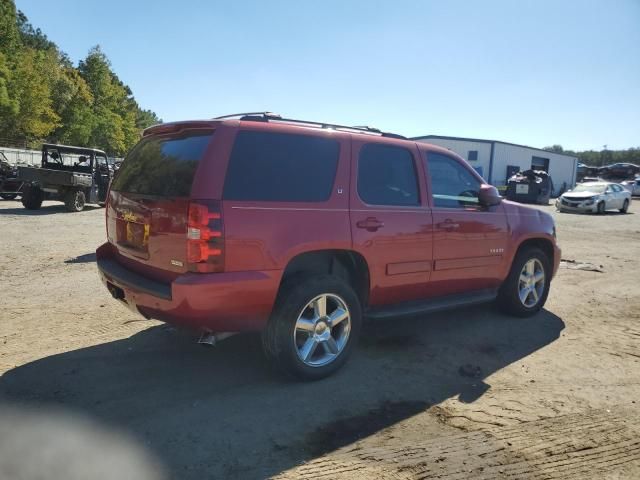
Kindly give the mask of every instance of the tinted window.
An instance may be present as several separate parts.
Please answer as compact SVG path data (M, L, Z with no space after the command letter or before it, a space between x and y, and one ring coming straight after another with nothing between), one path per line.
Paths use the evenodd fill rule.
M413 157L407 149L384 145L374 144L364 145L361 150L358 162L358 192L361 199L366 203L374 205L391 205L406 206L419 205L418 186Z
M445 155L434 153L429 153L427 160L428 172L431 178L432 193L435 207L460 208L478 205L478 195L480 183L466 168L457 161L452 158Z
M472 150L473 151L468 151L468 160L471 161L477 161L478 157L478 151Z
M177 196L182 197L190 195L191 187L198 164L213 135L212 131L203 132L199 131L173 138L153 136L143 138L125 158L111 187L115 191L162 196Z
M263 132L242 131L238 133L231 156L224 186L224 198L229 200L262 201L316 202L327 200L331 194L337 167L339 152L339 144L336 140L311 136L297 135Z

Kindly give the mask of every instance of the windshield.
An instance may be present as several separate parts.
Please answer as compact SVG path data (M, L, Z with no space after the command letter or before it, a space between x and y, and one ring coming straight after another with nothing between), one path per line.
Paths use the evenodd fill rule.
M599 194L604 192L607 186L606 184L578 184L573 190L573 192L591 192Z
M117 192L162 196L186 197L190 195L192 182L199 162L210 141L213 131L203 131L191 132L175 137L166 137L152 136L144 138L137 144L124 160L112 185L112 190Z

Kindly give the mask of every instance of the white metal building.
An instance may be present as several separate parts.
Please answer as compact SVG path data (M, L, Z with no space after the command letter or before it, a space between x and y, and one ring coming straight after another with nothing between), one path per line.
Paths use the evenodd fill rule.
M506 181L513 173L530 169L543 170L547 171L551 177L554 185L554 191L558 192L565 183L567 188L572 188L576 181L577 157L511 143L492 140L488 140L434 135L414 137L416 141L438 145L453 151L468 161L471 166L488 182L496 186L506 185Z

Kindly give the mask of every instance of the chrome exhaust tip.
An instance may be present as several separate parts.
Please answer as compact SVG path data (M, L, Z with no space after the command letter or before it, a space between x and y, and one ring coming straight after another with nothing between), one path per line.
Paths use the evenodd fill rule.
M214 346L223 340L238 333L236 332L221 332L217 333L207 332L202 332L202 333L197 343L206 346Z

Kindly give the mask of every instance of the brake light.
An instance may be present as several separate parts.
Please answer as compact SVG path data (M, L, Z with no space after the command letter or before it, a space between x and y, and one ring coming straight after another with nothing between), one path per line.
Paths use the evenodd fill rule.
M217 201L202 201L198 200L190 202L188 211L187 232L187 260L190 271L199 272L220 272L224 270L224 240L221 204Z

